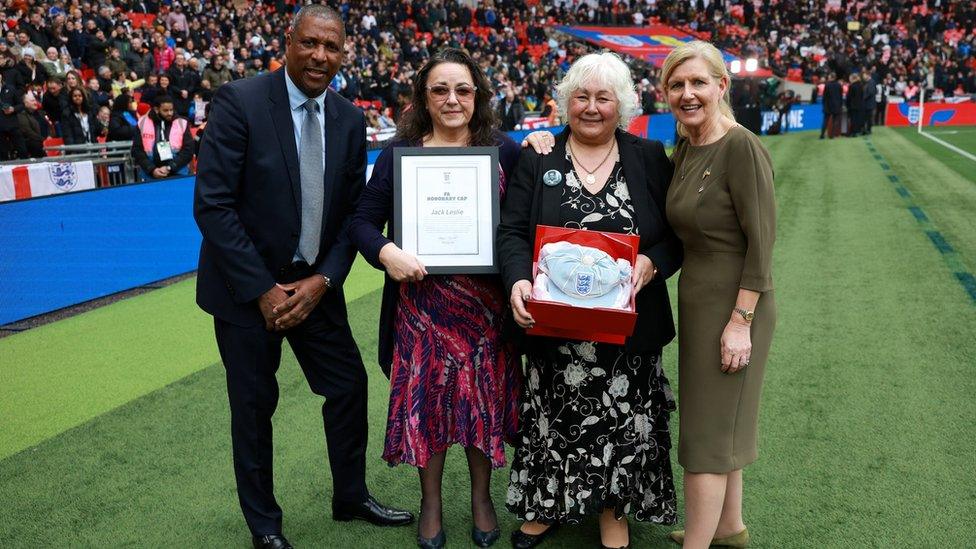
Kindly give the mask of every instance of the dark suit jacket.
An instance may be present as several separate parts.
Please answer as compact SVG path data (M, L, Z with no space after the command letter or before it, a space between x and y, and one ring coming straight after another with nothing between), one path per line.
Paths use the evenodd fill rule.
M638 317L633 335L625 344L629 352L656 352L673 339L675 329L665 280L679 270L683 257L682 245L668 224L665 211L665 199L672 176L673 168L660 141L648 141L617 129L616 137L623 169L635 211L640 239L639 252L650 258L659 273L637 294L635 306ZM497 246L501 262L501 273L507 294L518 280L532 280L532 255L537 225L559 226L562 185L548 186L542 183L543 174L552 169L564 174L572 167L566 157L566 144L570 130L566 129L558 135L552 152L542 157L529 148L523 152L514 176L510 181L498 231ZM531 346L533 338L528 338L527 344Z
M97 143L97 139L101 134L103 126L96 116L97 107L92 107L88 115L89 133L87 139L80 121L76 115L69 109L62 113L62 136L66 145L71 145L91 143Z
M877 104L876 96L877 92L877 81L872 77L871 77L863 81L863 109L868 110L875 109Z
M847 99L847 108L852 111L863 109L864 97L864 89L862 84L859 80L858 82L853 82L849 85Z
M520 99L516 97L510 107L504 97L499 103L497 109L498 117L500 121L500 129L503 131L510 131L514 130L516 125L520 124L524 117L525 111Z
M834 80L826 83L825 85L823 99L823 113L828 114L837 115L841 114L843 105L843 89L839 81Z
M403 140L396 140L387 145L378 157L368 184L364 190L362 199L350 226L350 236L366 260L377 269L386 270L378 258L381 248L395 239L394 224L388 223L393 217L394 148L415 146ZM394 321L399 293L399 284L386 275L380 316L378 362L388 377L392 362L394 338ZM499 149L499 161L509 183L521 150L519 145L506 135L499 132L497 136ZM384 225L388 226L386 237L380 232Z
M197 303L203 310L227 322L247 327L264 323L255 301L284 276L296 253L301 225L301 190L299 162L285 80L285 71L281 70L219 87L199 153L193 213L203 236L197 279ZM347 226L363 188L366 160L364 113L329 89L325 102L325 144L324 205L319 254L311 268L329 278L336 289L327 291L318 305L337 323L346 323L345 303L340 289L351 267L356 249L348 239Z

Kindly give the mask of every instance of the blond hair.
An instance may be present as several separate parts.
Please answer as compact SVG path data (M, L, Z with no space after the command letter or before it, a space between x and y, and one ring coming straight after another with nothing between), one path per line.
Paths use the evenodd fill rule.
M605 51L600 53L590 53L576 60L556 88L558 111L565 118L569 113L568 103L572 94L591 82L607 86L616 96L618 103L618 127L625 131L636 114L639 107L637 94L628 65L615 53Z
M725 79L729 84L720 101L719 108L720 114L735 123L735 119L730 102L731 78L721 53L715 46L707 42L697 40L682 44L671 51L663 63L661 82L662 90L666 97L668 93L668 82L671 76L680 65L692 59L700 59L705 62L710 75L717 80ZM688 137L688 131L679 121L677 125L677 133L683 137Z

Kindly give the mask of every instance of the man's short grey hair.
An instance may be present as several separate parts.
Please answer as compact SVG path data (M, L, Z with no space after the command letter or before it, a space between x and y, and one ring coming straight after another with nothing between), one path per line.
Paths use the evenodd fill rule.
M576 91L592 84L604 86L615 94L618 101L618 126L625 131L638 112L638 98L629 66L616 54L611 52L587 54L575 61L556 88L557 104L560 115L564 120L568 118L569 100Z
M300 9L294 16L291 23L291 30L297 29L305 17L314 17L337 22L342 29L344 35L344 26L341 16L338 11L328 6L320 4L307 4Z

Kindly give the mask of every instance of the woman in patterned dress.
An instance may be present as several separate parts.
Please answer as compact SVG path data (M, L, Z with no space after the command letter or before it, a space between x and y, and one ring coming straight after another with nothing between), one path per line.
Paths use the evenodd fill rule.
M393 215L393 152L396 147L499 146L500 190L504 199L506 176L512 172L521 151L516 143L495 129L498 125L489 101L492 93L487 79L478 66L464 51L446 48L434 55L415 77L412 104L400 124L397 138L380 153L351 224L350 233L364 257L375 267L386 271L380 326L379 363L392 381L384 458L392 465L407 463L418 468L422 490L421 517L418 529L419 547L442 547L446 540L441 524L441 480L447 447L456 443L465 448L471 476L472 540L484 548L496 542L500 533L489 490L490 470L505 466L505 440L512 440L517 430L517 402L520 380L517 351L501 337L508 316L506 294L497 275L428 275L418 258L395 246L392 223L385 237L381 231Z
M512 544L518 548L537 546L560 523L579 523L585 515L598 514L603 546L624 547L630 545L626 514L641 522L671 523L675 522L675 495L669 457L670 441L668 420L675 403L661 365L661 350L675 335L665 280L681 266L681 245L666 222L664 201L672 171L661 142L644 140L624 131L637 107L637 98L627 65L613 53L585 55L574 64L558 87L559 112L568 113L568 128L550 141L551 154L540 155L526 148L510 182L497 237L503 277L517 323L526 328L534 323L524 306L531 293L532 251L537 224L640 235L639 255L633 271L638 317L633 336L623 345L540 337L528 338L526 383L520 402L520 429L507 498L507 507L525 522L513 535Z

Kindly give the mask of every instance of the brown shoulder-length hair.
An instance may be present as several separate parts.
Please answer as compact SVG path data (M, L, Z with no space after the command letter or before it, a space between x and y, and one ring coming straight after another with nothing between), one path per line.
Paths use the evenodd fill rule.
M406 109L398 126L397 137L412 143L419 143L433 131L433 122L427 107L427 83L430 72L438 65L444 63L454 63L467 67L473 79L476 90L474 107L472 117L468 124L471 133L470 146L490 146L496 144L496 129L499 125L495 111L491 107L490 102L492 95L490 82L478 65L465 51L454 48L444 48L433 55L415 76L412 90L413 94L410 104Z

